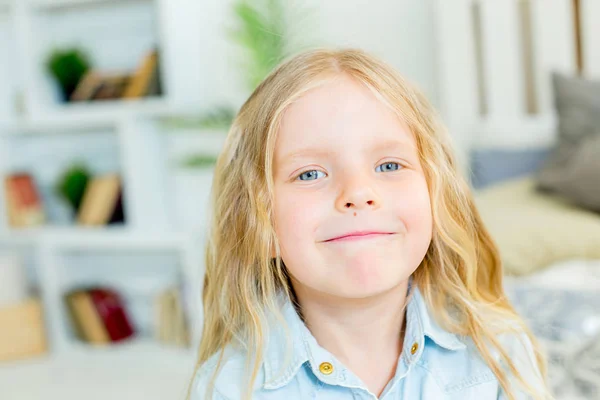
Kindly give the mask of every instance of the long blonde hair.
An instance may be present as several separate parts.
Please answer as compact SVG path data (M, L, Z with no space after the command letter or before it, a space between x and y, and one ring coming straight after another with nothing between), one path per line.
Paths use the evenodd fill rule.
M437 322L450 332L470 337L510 398L515 398L507 374L514 375L522 387L535 398L547 398L547 392L537 392L521 376L497 337L499 333L525 333L534 344L537 365L545 377L545 363L534 337L506 299L502 283L502 268L498 251L475 206L468 185L458 172L448 133L428 101L390 66L365 52L354 49L314 49L284 60L256 89L241 108L233 123L217 163L213 182L211 223L206 252L206 271L203 293L204 321L197 368L217 353L221 362L225 348L232 344L241 345L247 353L248 398L260 369L268 314L280 316L276 295L292 296L288 277L279 255L279 245L272 224L273 185L272 166L276 135L284 112L289 105L309 90L328 83L344 74L363 84L407 123L415 136L430 194L434 228L431 244L425 257L413 276L413 282L419 287ZM495 361L494 352L500 355L501 362ZM218 373L217 366L212 382Z

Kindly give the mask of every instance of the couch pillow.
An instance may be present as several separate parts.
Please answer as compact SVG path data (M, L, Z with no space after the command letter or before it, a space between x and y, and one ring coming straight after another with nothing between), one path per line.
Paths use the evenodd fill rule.
M553 77L556 107L558 118L558 140L556 146L536 176L537 188L542 191L555 193L567 199L580 206L593 210L600 211L600 197L598 185L600 181L600 83L579 78L566 77L555 73Z
M509 181L474 192L475 201L484 223L498 247L507 275L526 275L543 269L553 264L570 259L600 259L600 215L573 205L558 196L540 193L534 189L535 184L532 177Z
M564 168L560 179L554 187L554 192L572 201L574 204L593 211L600 212L600 129L597 134L589 136L581 140L581 142L575 149L572 157Z
M531 175L538 171L541 166L550 153L550 148L545 147L527 148L506 148L474 149L471 153L471 182L474 188L479 189L499 183L503 181L512 180Z

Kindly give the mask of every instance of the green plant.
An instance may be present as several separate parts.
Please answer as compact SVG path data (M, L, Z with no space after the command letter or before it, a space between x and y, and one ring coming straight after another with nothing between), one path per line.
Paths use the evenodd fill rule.
M65 171L59 180L55 188L56 192L65 200L67 201L75 212L78 212L80 206L88 183L91 178L91 174L87 168L82 164L75 164Z
M230 127L236 113L232 107L222 105L224 106L219 106L207 112L196 117L190 117L166 118L163 123L170 128L183 129L197 128L208 129L218 129L225 130Z
M242 57L243 61L241 66L243 71L247 87L250 91L254 90L270 71L284 59L287 53L288 39L286 28L286 21L285 2L281 0L239 0L233 5L234 13L236 17L237 27L230 30L229 34L232 39L239 44L244 53Z
M215 155L205 154L195 154L184 159L182 166L190 168L203 168L212 166L216 164L217 158Z
M90 68L90 62L86 53L79 49L74 48L70 49L54 49L48 58L46 65L47 69L57 81L61 88L65 101L68 100L82 78Z
M226 32L229 38L237 44L241 51L239 69L247 90L253 91L264 78L287 56L307 45L297 39L303 36L292 33L292 27L288 22L293 20L297 22L307 20L310 14L310 10L303 6L292 9L288 8L293 4L288 0L238 0L232 5L235 26L228 28ZM180 118L165 120L170 127L189 129L191 128L228 130L236 114L236 108L224 105L220 105L194 118ZM183 161L183 165L188 167L203 166L202 155L191 157Z

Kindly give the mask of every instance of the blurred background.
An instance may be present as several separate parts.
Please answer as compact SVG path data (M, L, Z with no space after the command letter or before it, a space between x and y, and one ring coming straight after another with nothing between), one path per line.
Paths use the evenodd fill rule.
M505 268L507 293L549 352L551 384L559 399L600 399L600 35L600 4L595 0L508 0L504 2L481 0L328 0L0 0L0 244L0 399L5 400L56 399L183 399L193 370L202 321L200 301L208 198L214 164L233 116L258 83L284 58L310 47L359 47L389 62L424 92L449 127L460 169L471 186L482 217L500 249Z

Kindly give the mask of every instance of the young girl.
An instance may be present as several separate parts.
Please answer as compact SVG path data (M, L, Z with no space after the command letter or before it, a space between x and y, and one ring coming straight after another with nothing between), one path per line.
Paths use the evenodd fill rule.
M190 388L190 399L324 399L546 399L545 368L532 335L506 299L502 285L502 269L498 252L474 205L469 189L457 171L448 135L429 103L389 65L359 50L318 50L303 53L285 61L260 84L238 113L216 167L212 197L213 210L204 286L204 325L197 370Z

